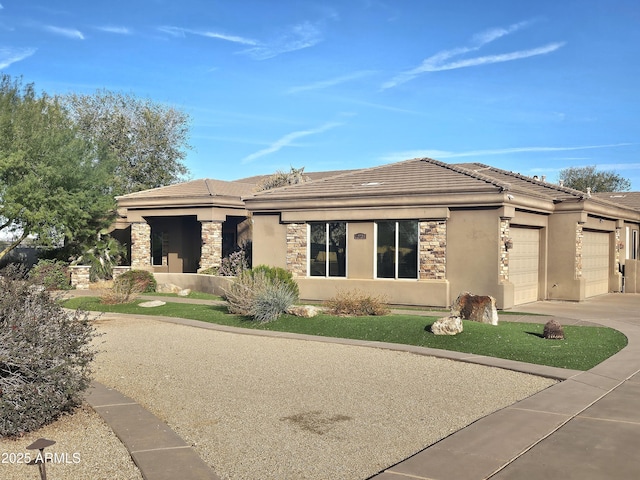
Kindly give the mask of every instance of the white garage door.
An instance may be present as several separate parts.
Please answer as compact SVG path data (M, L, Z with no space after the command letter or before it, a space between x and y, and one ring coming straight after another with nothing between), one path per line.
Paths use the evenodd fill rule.
M597 295L609 293L609 234L605 232L584 231L582 255L582 270L583 276L586 280L586 284L585 297L591 297Z
M539 268L540 234L538 229L510 227L510 235L513 242L513 246L509 251L509 281L514 284L514 303L515 305L533 302L538 300Z

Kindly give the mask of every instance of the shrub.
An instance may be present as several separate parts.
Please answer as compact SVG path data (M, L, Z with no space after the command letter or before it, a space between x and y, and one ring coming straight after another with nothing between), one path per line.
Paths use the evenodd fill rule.
M29 271L29 277L35 284L42 285L48 290L67 290L71 289L70 277L67 266L64 262L57 260L49 260L43 259L38 261L36 265Z
M273 267L265 265L259 265L251 270L254 275L259 272L263 273L269 280L273 282L276 281L287 284L292 290L295 294L296 300L299 295L299 288L291 273L291 272L279 267Z
M118 276L113 282L112 288L103 295L101 299L104 303L112 304L121 303L126 303L132 300L137 294L155 292L157 287L157 283L152 273L144 270L130 270Z
M349 291L340 291L332 298L325 302L328 312L333 315L348 316L387 315L390 311L388 306L386 297L382 295L371 295L357 289Z
M291 283L283 281L276 277L270 277L264 270L246 270L234 280L224 292L228 305L229 312L252 317L256 320L263 322L271 321L277 318L298 299L297 289L292 288Z
M39 428L80 404L82 400L82 393L90 384L90 364L95 354L90 344L96 333L88 320L88 314L77 312L69 314L44 290L35 288L31 282L5 276L0 279L0 436L14 437Z

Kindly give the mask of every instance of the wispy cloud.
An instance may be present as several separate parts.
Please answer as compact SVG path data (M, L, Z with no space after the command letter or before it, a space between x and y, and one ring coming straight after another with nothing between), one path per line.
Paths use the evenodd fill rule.
M303 92L303 91L318 90L327 88L358 79L371 75L376 72L369 70L364 71L359 71L330 79L323 80L306 85L292 87L286 92L292 94Z
M420 158L427 157L441 160L451 158L476 157L482 157L490 155L502 155L518 153L541 153L572 151L583 150L609 148L615 148L635 145L632 143L619 143L615 144L593 145L561 147L549 147L545 146L531 147L521 147L497 149L475 150L463 152L456 152L441 150L414 150L395 152L381 157L381 161L392 162L414 158Z
M323 36L318 26L310 22L304 22L291 27L285 32L278 37L270 41L257 45L253 48L246 49L240 52L258 60L263 60L275 57L281 54L299 50L314 46L323 40Z
M132 32L129 28L120 26L98 26L97 29L104 32L109 33L124 35L130 35L133 33Z
M442 71L512 61L550 53L555 51L564 46L566 42L555 42L539 47L501 54L471 57L472 58L458 58L463 55L477 51L486 45L501 38L512 34L532 24L534 21L523 21L504 28L494 28L477 34L472 37L471 45L452 49L439 52L424 60L418 67L402 72L383 84L382 89L392 88L401 84L407 82L424 73Z
M217 32L188 29L172 26L162 26L157 29L175 37L186 37L187 34L207 37L208 38L218 39L230 42L246 45L257 45L260 43L255 40L249 38Z
M300 138L325 132L343 124L336 122L329 122L317 128L292 132L282 137L274 142L266 148L249 155L242 159L243 164L249 163L261 157L278 151L287 146L291 146L294 141Z
M36 48L0 48L0 70L7 68L14 63L21 61L31 56L36 52Z
M78 30L53 26L45 26L44 29L52 33L74 39L78 39L83 40L85 39L83 33Z

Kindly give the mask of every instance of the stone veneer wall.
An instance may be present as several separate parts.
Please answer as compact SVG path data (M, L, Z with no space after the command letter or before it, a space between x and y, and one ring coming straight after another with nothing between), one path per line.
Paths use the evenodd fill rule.
M222 222L201 222L202 227L201 232L202 244L200 264L200 270L207 269L213 267L218 267L221 265L222 257Z
M446 221L442 220L436 221L424 221L419 223L419 255L420 279L431 279L440 280L446 278Z
M307 228L305 223L299 224L287 224L287 229L286 238L287 246L286 261L287 269L292 273L293 277L302 277L307 275Z
M151 266L151 228L149 224L145 222L136 222L131 225L131 267L135 269L138 268L147 268Z
M509 252L506 244L510 239L510 221L507 219L501 219L500 224L500 254L499 277L500 282L507 282L509 279Z
M575 266L575 278L578 279L582 277L582 263L583 241L584 236L583 229L583 225L577 222L576 227L576 243Z
M71 276L71 284L75 289L80 290L86 290L90 288L90 266L79 265L81 266L73 266L69 267L70 272Z

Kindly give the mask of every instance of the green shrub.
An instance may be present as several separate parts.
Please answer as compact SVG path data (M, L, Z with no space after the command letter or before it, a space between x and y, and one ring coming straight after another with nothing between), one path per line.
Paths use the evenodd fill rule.
M71 289L70 276L66 263L58 260L49 260L43 259L38 261L36 265L30 270L29 275L30 280L39 285L43 285L48 290L67 290Z
M118 276L113 282L113 287L101 297L102 301L109 304L126 303L132 300L132 298L139 294L155 292L157 287L157 282L152 273L144 270L130 270Z
M279 317L286 309L298 300L297 288L293 289L291 283L283 281L276 277L270 277L263 269L252 271L247 269L233 281L224 291L230 313L253 317L256 320L263 322L271 321Z
M390 311L386 298L382 295L371 295L357 289L348 291L344 290L340 291L333 297L325 302L329 314L333 315L348 316L387 315Z
M251 271L254 275L259 272L262 272L266 277L268 279L272 281L277 281L289 285L292 290L295 294L296 298L299 297L299 288L296 281L294 279L291 272L279 267L273 267L265 265L259 265L254 268Z
M82 402L82 393L90 384L90 363L95 355L90 342L96 336L86 313L69 314L43 289L34 288L34 283L5 276L0 278L0 436L13 437L35 430L53 421L63 413L71 410Z

